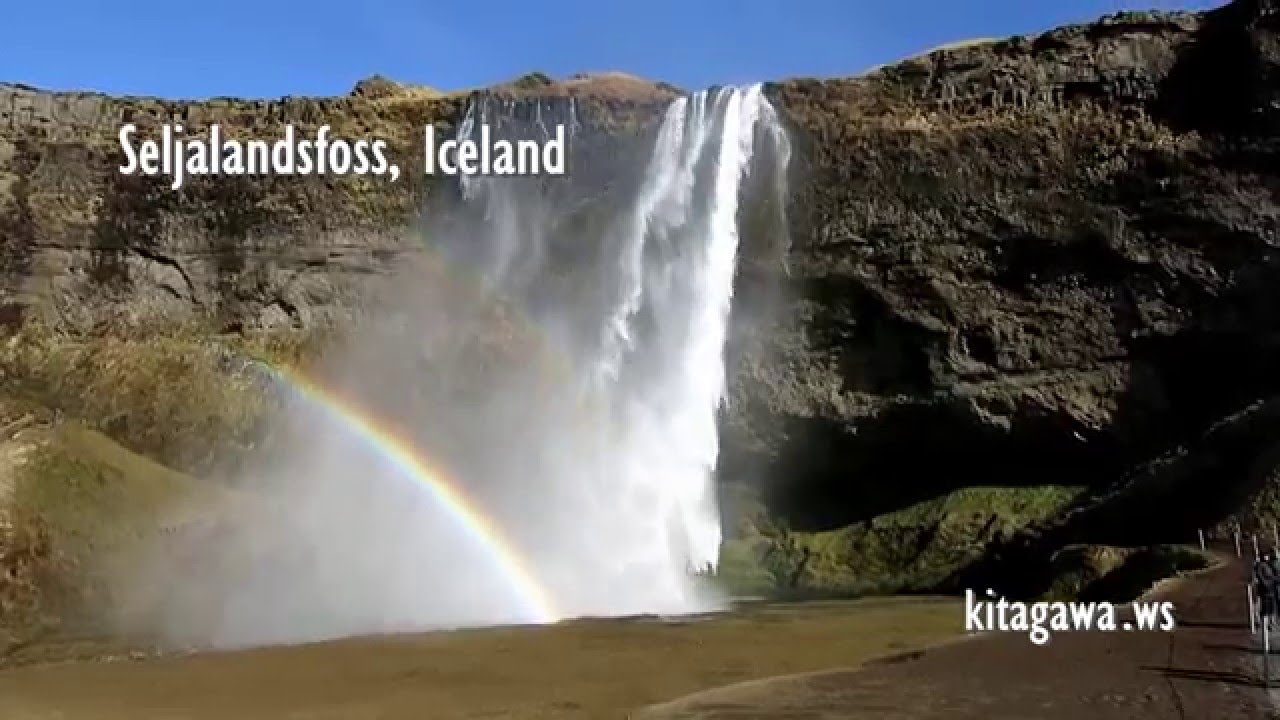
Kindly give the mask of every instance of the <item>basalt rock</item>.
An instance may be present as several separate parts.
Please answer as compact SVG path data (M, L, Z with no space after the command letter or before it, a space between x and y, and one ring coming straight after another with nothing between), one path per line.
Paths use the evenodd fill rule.
M1131 13L1039 35L946 48L854 79L786 82L768 88L797 138L787 275L771 285L782 310L748 313L736 348L738 363L723 475L763 484L774 510L796 530L825 530L854 523L966 486L1082 485L1109 489L1131 468L1203 434L1214 423L1280 388L1280 145L1276 66L1280 18L1273 3L1240 2L1206 14ZM1215 479L1223 488L1241 479L1229 474Z
M724 424L722 480L763 489L771 514L796 531L842 528L968 486L1085 485L1105 496L1131 473L1280 387L1280 11L1273 0L1239 0L1209 13L1127 13L1038 35L954 45L851 79L784 81L766 87L795 143L785 234L755 203L744 203L745 234L731 345L732 399ZM419 246L405 229L437 188L415 171L425 123L447 132L459 122L470 96L437 93L376 79L348 97L174 102L0 87L0 321L24 311L82 328L110 312L213 315L230 326L305 325L339 312L357 297L364 279L388 271ZM213 122L268 136L285 121L307 131L328 122L338 135L386 137L405 172L399 183L312 177L199 181L174 194L157 181L119 176L115 134L123 121L150 125L180 119L196 134ZM634 132L653 125L672 88L608 74L556 83L537 75L491 90L498 99L578 98L585 122L602 133Z
M318 326L345 314L361 298L368 279L392 271L406 253L421 253L422 242L414 233L415 220L441 181L423 173L423 128L432 123L441 137L451 136L475 93L445 94L376 77L360 82L348 97L291 98L269 101L222 99L194 102L109 97L87 93L50 93L19 85L0 85L0 308L16 308L70 329L83 329L123 314L134 321L158 317L200 316L231 328ZM277 140L290 123L300 136L313 136L321 125L330 125L332 138L385 140L401 172L398 182L367 176L190 177L178 191L170 190L168 178L119 174L125 160L117 136L122 123L136 123L139 137L158 137L160 124L182 124L185 139L207 137L210 125L219 124L223 137ZM520 82L483 92L522 113L526 107L572 105L582 142L591 147L607 134L639 133L672 95L671 89L611 75L598 83L586 77L544 87Z

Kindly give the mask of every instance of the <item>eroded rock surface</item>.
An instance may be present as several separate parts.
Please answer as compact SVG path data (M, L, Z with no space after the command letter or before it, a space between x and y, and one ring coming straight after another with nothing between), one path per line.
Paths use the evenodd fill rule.
M732 401L726 424L722 479L766 487L773 512L800 530L846 526L969 485L1084 485L1102 488L1256 400L1280 394L1280 40L1280 10L1274 0L1239 0L1208 14L1136 13L1032 36L955 45L850 80L787 80L767 87L791 129L797 155L790 171L789 238L750 216L736 308ZM321 322L358 298L362 279L385 272L418 247L407 229L434 188L408 170L398 183L311 177L193 181L180 193L114 172L118 124L180 120L196 132L214 122L264 135L287 121L306 131L328 122L338 134L384 136L404 169L421 156L421 127L431 122L445 132L459 121L468 96L407 88L377 78L342 98L187 103L41 92L17 86L0 86L0 322L20 306L73 327L89 326L111 312L213 315L230 327L287 326ZM578 97L597 131L629 131L654 119L673 89L617 75L555 83L536 73L500 90L529 97Z
M794 174L793 229L778 325L741 346L745 371L738 374L728 463L735 473L775 481L775 503L798 527L830 529L968 485L1108 485L1134 464L1198 436L1213 422L1277 391L1280 327L1280 105L1277 101L1280 15L1272 2L1238 2L1210 14L1127 14L1040 35L946 49L851 80L786 82L771 87L803 150Z
M422 252L414 222L431 192L433 178L422 174L423 128L432 123L441 137L450 137L471 96L407 87L376 77L360 83L348 97L186 102L73 93L49 93L17 85L0 86L0 301L21 306L71 328L84 328L120 312L133 319L187 314L214 318L234 327L310 326L324 323L359 301L366 278L394 270L403 254ZM182 123L185 138L207 137L209 125L219 124L224 136L276 140L291 123L301 137L329 124L332 137L384 139L401 173L397 183L370 176L302 176L189 178L179 191L172 191L163 177L124 176L116 170L124 161L117 134L123 123L137 123L140 137L156 137L162 123ZM631 132L673 96L670 88L621 76L580 77L559 85L535 74L487 92L514 102L574 103L588 146L607 132Z

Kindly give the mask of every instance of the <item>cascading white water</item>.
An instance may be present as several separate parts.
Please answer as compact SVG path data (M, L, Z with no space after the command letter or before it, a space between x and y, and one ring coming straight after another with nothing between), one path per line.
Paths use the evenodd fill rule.
M789 148L777 118L759 86L710 90L672 101L640 163L605 137L596 156L575 152L575 141L592 148L590 137L571 138L571 182L534 178L463 178L457 195L427 209L423 235L444 261L445 277L425 282L418 265L407 266L383 293L384 309L371 313L323 369L324 378L381 423L392 426L487 516L482 523L502 534L504 549L422 487L340 416L317 414L314 403L290 403L279 420L274 449L247 472L243 485L270 499L265 512L237 512L232 543L197 542L157 568L163 587L182 588L182 597L140 606L146 620L224 645L306 641L351 634L526 621L530 581L558 616L700 613L721 603L689 570L717 565L722 533L713 477L720 449L716 422L726 394L725 352L738 252L741 185L759 150L772 153L771 168L785 167ZM579 109L571 100L551 104L478 97L457 130L464 137L486 122L500 134L537 135L559 121L576 129ZM534 342L533 356L489 364L480 339L504 334L495 309Z
M619 455L624 482L653 491L663 499L663 515L680 528L679 547L668 548L667 554L695 568L717 565L721 532L712 479L718 453L717 416L725 391L724 353L738 244L737 211L741 177L749 164L761 108L768 108L758 85L747 89L704 92L676 100L668 110L620 254L620 301L609 316L604 351L597 364L607 382L618 382L620 365L638 356L662 368L630 393L632 426ZM658 323L641 348L634 326L641 307L648 302ZM714 152L713 174L700 182L695 171ZM706 197L705 203L695 208L699 193ZM655 245L658 253L644 252Z
M547 445L575 447L572 461L551 471L563 505L549 514L565 513L568 526L583 534L588 544L554 544L534 553L560 604L573 614L700 611L716 604L689 579L690 570L717 566L721 531L713 477L719 451L717 419L725 394L725 349L739 240L738 215L741 182L761 135L784 164L788 147L773 110L758 86L703 91L671 102L633 199L600 240L605 250L588 270L595 276L601 300L578 329L589 340L577 343L573 363L590 394L609 408L612 422L592 428L587 439L580 428L542 438ZM484 268L485 276L511 278L513 254L541 258L543 202L519 204L520 192L500 178L467 182L468 199L484 204L489 221L504 229L487 236L498 262ZM554 324L563 309L554 305L535 314L542 325ZM459 132L469 134L484 110L468 115ZM534 264L523 271L541 273L547 268Z

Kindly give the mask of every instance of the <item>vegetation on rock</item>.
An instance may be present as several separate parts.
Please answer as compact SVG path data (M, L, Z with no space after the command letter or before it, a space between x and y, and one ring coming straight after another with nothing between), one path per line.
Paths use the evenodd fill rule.
M853 79L785 81L767 86L795 144L785 233L763 221L760 203L745 203L743 248L731 346L731 401L723 423L722 481L730 526L721 578L741 592L834 594L913 591L990 583L1031 596L1129 592L1154 572L1182 571L1196 563L1163 545L1190 541L1196 528L1265 527L1276 520L1280 379L1280 253L1276 253L1280 171L1279 60L1275 3L1239 0L1211 13L1124 14L1035 36L947 47ZM398 184L312 177L191 182L177 193L114 172L113 135L120 120L150 126L178 117L197 135L216 121L235 133L267 135L280 123L386 137L405 168L421 153L421 127L454 128L471 100L370 79L345 98L187 103L1 88L0 200L0 401L76 423L177 470L209 476L217 463L260 441L264 397L228 356L305 363L328 329L355 315L367 280L431 257L407 228L440 188L411 171ZM674 89L616 75L553 81L537 75L491 90L497 96L572 101L597 151L618 133L644 136ZM0 593L6 608L23 606L47 557L77 557L79 514L50 513L51 525L5 526L0 559L18 570ZM120 485L98 456L54 448L32 462L51 485L18 493L54 508L65 498L108 512ZM450 339L454 363L543 359L510 312L486 305L464 327L486 331ZM425 376L421 393L464 392L468 381ZM438 269L421 281L457 298L449 272Z

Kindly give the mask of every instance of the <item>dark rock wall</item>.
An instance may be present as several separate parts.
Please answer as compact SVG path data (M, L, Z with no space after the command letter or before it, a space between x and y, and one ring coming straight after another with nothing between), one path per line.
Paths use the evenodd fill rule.
M1259 398L1279 395L1280 207L1280 12L1272 0L1242 0L1208 14L1126 14L1037 36L953 46L849 80L791 80L767 87L793 134L787 246L777 228L750 216L736 311L731 408L725 419L724 480L765 486L774 510L799 529L843 526L966 485L1112 485L1127 469L1161 454ZM414 93L381 80L343 98L185 103L42 92L0 86L0 318L23 306L77 328L95 323L107 307L135 315L201 313L241 326L306 325L352 302L363 278L390 270L418 242L405 231L433 189L415 170L425 123L448 131L459 119L468 98ZM268 136L285 121L307 130L328 122L339 136L385 136L405 173L398 184L354 178L194 179L179 193L117 174L116 131L123 120L153 125L172 117L197 130L215 122ZM597 96L579 86L589 122L603 132L629 132L654 120L670 89L654 87L646 98ZM535 96L565 94L544 78L533 78L516 89Z
M805 530L840 526L965 485L1111 484L1130 466L1196 436L1218 419L1280 391L1280 235L1280 165L1276 92L1277 12L1272 6L1242 2L1208 14L1128 14L1037 36L944 49L853 80L785 82L770 88L799 141L792 210L792 243L777 324L754 339L736 381L726 475L767 481L775 508Z
M357 301L366 279L395 269L399 256L423 250L414 224L437 180L422 173L423 127L434 123L439 138L451 137L471 98L468 94L442 95L382 82L362 82L350 96L337 98L287 98L277 101L214 100L196 103L82 94L52 94L17 86L0 86L0 298L72 328L84 328L120 312L134 320L160 316L199 315L235 327L303 326L322 323ZM116 133L126 121L139 125L138 138L157 138L161 123L182 123L187 138L206 137L210 124L220 124L224 134L271 141L282 136L284 124L293 124L299 135L312 135L320 125L331 125L331 137L385 139L401 173L398 183L371 176L188 177L179 191L170 190L168 177L123 176L116 170L124 161ZM671 93L656 87L651 97L621 97L584 92L574 100L584 145L589 151L605 133L639 132ZM493 89L519 115L530 102L562 104L570 100L566 94L538 84Z
M327 99L292 98L274 102L216 101L189 103L45 93L8 85L0 88L0 243L5 261L0 267L4 294L46 316L76 328L99 321L110 310L122 310L133 316L206 314L233 322L273 325L308 321L310 311L340 303L353 278L380 270L408 247L401 236L424 189L421 175L406 171L400 181L370 193L369 180L308 177L191 179L178 193L168 190L167 179L120 175L115 169L124 161L116 137L121 124L129 121L149 130L165 122L181 122L191 136L200 136L213 122L240 134L275 139L286 122L308 132L327 122L348 137L381 130L400 154L412 153L413 131L438 118L456 115L456 102L395 103L358 97Z

